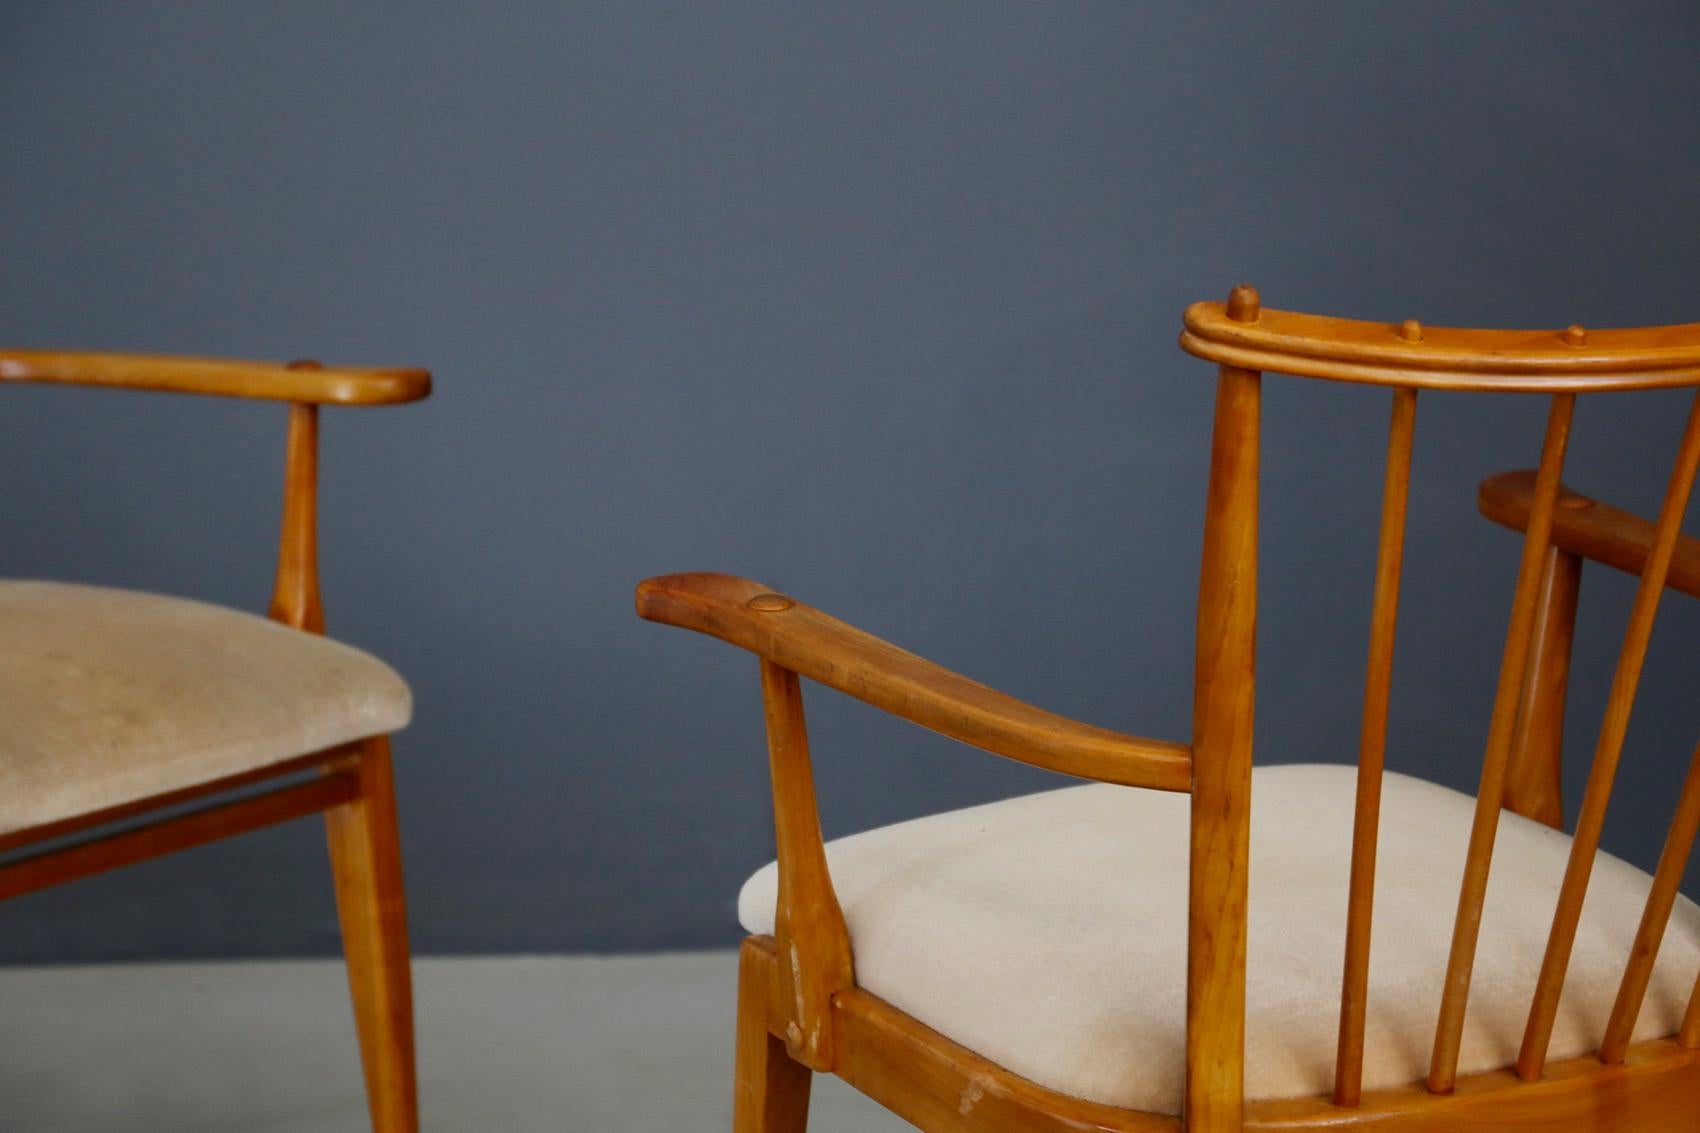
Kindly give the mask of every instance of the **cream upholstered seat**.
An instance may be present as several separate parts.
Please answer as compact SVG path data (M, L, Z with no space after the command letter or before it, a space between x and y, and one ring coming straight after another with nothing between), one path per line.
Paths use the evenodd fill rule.
M1184 1062L1189 800L1185 795L1087 784L896 824L829 843L829 863L852 937L857 984L961 1044L1048 1088L1107 1104L1173 1115L1181 1110ZM1345 765L1260 767L1253 773L1245 1081L1249 1099L1324 1095L1333 1084L1356 770ZM1474 803L1470 796L1408 776L1388 774L1384 786L1375 909L1364 1083L1367 1089L1415 1082L1426 1073ZM1569 836L1507 812L1500 823L1460 1063L1463 1074L1514 1063L1570 844ZM1603 853L1596 863L1550 1053L1555 1060L1597 1049L1648 890L1647 874ZM1700 961L1700 907L1679 899L1637 1029L1637 1039L1676 1032ZM776 873L772 864L750 878L739 899L740 920L753 933L773 932Z
M364 737L391 733L410 719L411 699L407 686L388 666L357 649L251 615L195 601L122 590L54 582L0 580L0 833L31 827L201 784Z

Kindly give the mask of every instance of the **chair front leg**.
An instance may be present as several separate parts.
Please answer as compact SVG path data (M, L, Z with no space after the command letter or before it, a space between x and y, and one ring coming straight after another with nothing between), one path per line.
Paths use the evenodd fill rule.
M740 953L733 1133L805 1133L813 1071L789 1056L785 1041L770 1032L769 1010L776 971L770 953L763 950L753 938L745 941Z
M349 980L374 1133L417 1133L418 1119L410 965L400 851L388 737L376 737L366 742L357 758L358 797L326 812L327 832Z

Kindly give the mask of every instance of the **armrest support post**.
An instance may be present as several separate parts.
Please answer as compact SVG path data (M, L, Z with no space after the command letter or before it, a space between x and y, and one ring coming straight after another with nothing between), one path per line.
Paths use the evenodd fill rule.
M319 582L317 550L318 405L299 402L290 404L285 468L283 504L277 570L268 616L283 623L311 633L323 633L325 624ZM291 363L291 368L317 368L317 363Z
M1548 548L1539 593L1534 634L1530 647L1506 777L1505 806L1510 810L1556 829L1563 829L1562 782L1562 745L1570 664L1583 558L1553 545Z
M793 1058L817 1071L830 1071L834 1064L832 996L854 984L851 948L847 926L831 882L820 827L798 675L764 658L760 665L772 782L778 866L778 887L775 933L780 959L780 977L788 1020L785 1036L787 1050Z

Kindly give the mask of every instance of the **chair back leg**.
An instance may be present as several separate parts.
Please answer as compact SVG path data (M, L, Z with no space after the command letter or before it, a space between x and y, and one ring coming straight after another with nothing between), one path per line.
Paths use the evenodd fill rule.
M377 737L364 744L354 767L360 788L357 797L326 812L327 833L346 961L374 1133L417 1133L418 1121L410 965L400 851L388 737Z

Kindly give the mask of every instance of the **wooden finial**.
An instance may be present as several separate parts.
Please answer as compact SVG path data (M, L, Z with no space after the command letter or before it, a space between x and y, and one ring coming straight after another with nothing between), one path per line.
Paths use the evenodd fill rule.
M1422 324L1416 319L1405 319L1399 327L1397 332L1400 338L1408 342L1419 342L1424 339Z
M1580 325L1572 324L1562 334L1563 341L1568 345L1574 347L1581 347L1587 345L1588 335L1587 329Z
M1226 307L1226 315L1233 321L1245 323L1256 322L1260 316L1260 298L1256 289L1249 284L1241 284L1232 289Z

